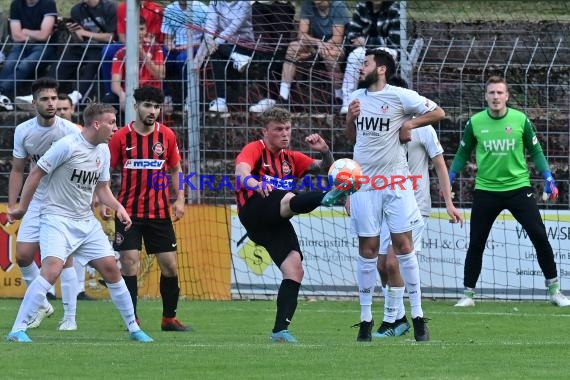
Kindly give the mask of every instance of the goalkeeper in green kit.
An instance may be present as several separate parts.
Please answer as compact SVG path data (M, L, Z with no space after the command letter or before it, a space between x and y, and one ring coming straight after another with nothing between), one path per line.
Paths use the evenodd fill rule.
M509 210L527 233L536 251L539 265L545 277L551 303L562 307L570 306L570 301L561 293L554 256L536 201L534 191L530 184L529 173L525 157L525 147L538 170L545 179L544 195L552 201L558 197L558 190L532 124L525 114L517 110L507 107L509 96L507 83L502 77L494 76L487 80L485 98L489 108L472 116L467 123L460 145L449 171L450 182L452 183L471 155L472 149L476 150L477 172L472 206L470 230L470 239L465 261L464 274L464 295L455 306L461 307L474 306L475 287L482 268L482 260L486 242L495 219L505 209Z

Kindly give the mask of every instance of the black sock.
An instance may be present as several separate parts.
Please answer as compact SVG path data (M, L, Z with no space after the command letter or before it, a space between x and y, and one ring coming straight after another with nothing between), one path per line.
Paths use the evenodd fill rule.
M296 309L299 290L301 284L295 281L288 279L284 279L281 283L278 293L277 300L277 310L275 324L273 330L274 333L283 330L288 329L289 324L290 324Z
M135 318L137 318L138 320L137 309L138 289L138 285L137 276L124 276L125 275L122 276L124 280L131 297L134 309L135 314Z
M290 203L289 206L292 211L297 214L308 213L312 211L321 205L321 201L326 193L316 191L312 191L298 194L290 199Z
M176 316L176 312L180 289L178 285L178 276L172 277L166 277L161 274L160 281L160 291L162 299L163 305L163 317L172 318Z

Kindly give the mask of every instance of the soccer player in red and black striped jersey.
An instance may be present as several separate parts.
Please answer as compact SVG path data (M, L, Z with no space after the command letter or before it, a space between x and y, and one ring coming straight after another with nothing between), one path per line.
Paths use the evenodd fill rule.
M121 183L118 199L128 212L133 222L132 228L125 232L124 225L116 220L114 249L120 252L121 271L130 293L136 311L138 293L137 284L137 275L140 265L140 253L143 238L147 254L155 254L161 271L160 284L160 291L163 302L163 316L161 325L162 331L187 331L191 329L176 319L176 312L179 296L179 291L176 252L177 243L172 222L182 218L184 214L184 190L177 190L177 196L170 213L169 187L160 185L169 177L175 189L179 189L180 157L175 134L172 130L156 121L164 99L163 93L155 87L145 86L134 90L136 120L120 129L113 137L109 143L111 154L111 169L119 169L121 173Z
M288 327L296 310L298 293L303 276L302 256L298 239L292 224L289 219L297 214L310 212L320 205L325 193L321 191L306 192L297 194L291 191L294 181L311 172L325 172L333 162L333 156L326 142L317 134L308 135L305 139L310 148L321 153L321 160L313 159L300 152L289 150L291 135L291 114L282 108L273 108L261 114L263 138L247 144L237 156L235 173L241 188L236 193L239 219L247 231L247 236L255 243L266 248L271 258L281 271L283 279L277 295L277 312L271 340L275 342L297 342L289 332Z

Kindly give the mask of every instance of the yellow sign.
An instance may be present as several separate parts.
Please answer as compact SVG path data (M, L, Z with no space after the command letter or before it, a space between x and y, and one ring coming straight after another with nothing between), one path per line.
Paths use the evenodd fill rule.
M184 218L174 224L178 243L177 255L181 297L192 299L225 300L231 299L230 289L231 275L231 255L229 239L229 229L230 207L222 206L188 205ZM26 288L16 261L16 239L19 222L12 224L7 223L7 204L0 204L0 297L22 298ZM142 251L141 256L141 271L139 275L139 297L160 298L160 271L153 255L148 256ZM85 289L88 295L95 298L108 298L108 291L100 282L100 274L87 270ZM102 221L104 231L112 239L114 232L114 221Z

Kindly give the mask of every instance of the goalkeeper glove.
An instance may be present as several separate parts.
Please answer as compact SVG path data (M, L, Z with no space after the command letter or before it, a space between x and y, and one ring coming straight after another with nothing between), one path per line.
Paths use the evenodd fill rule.
M553 201L558 197L559 192L557 188L556 183L550 171L546 171L542 173L545 180L545 185L543 195L542 197L545 202L548 198L548 200Z

